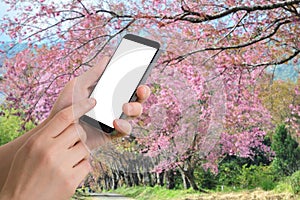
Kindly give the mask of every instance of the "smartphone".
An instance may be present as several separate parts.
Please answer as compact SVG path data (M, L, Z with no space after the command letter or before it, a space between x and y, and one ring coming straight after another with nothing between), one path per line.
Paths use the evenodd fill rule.
M157 60L160 53L160 45L158 42L135 35L131 34L127 34L122 39L99 79L90 96L97 100L96 106L90 111L80 118L82 121L98 129L100 129L107 133L114 131L113 122L114 119L122 118L124 116L122 109L123 104L132 101L136 101L136 91L137 87L145 82Z

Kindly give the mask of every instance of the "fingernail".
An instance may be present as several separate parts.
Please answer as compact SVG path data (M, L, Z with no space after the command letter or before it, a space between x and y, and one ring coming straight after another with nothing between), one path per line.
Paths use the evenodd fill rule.
M131 115L133 114L133 107L130 103L126 103L125 105L124 103L124 110L126 114Z
M146 98L151 94L151 90L148 90L150 89L146 86L143 86L142 89L142 94L144 98Z
M118 119L115 121L120 130L124 133L129 134L131 131L131 126L127 121L119 119Z
M147 95L147 89L145 87L141 87L142 89L142 95L145 96Z
M89 104L93 106L96 105L96 99L92 98L89 98L88 100Z

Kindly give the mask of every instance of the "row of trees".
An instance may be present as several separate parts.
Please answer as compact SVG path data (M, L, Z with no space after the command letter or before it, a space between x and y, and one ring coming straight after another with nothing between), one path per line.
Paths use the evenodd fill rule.
M6 73L0 87L7 95L5 106L10 109L23 110L25 123L32 121L36 124L46 118L58 94L68 80L80 74L95 63L104 55L111 53L121 36L128 32L140 34L159 41L163 44L164 51L148 82L153 92L145 106L143 115L134 122L133 136L125 141L100 149L95 156L95 162L100 162L112 171L109 179L113 189L121 177L132 177L122 179L130 185L137 182L161 183L161 176L170 179L175 172L181 176L185 186L191 185L194 189L198 189L194 171L199 167L217 173L220 162L228 156L254 159L258 150L270 158L273 154L270 147L264 143L266 135L272 131L277 123L286 122L295 137L299 132L299 86L293 86L284 97L289 104L281 109L282 113L276 112L275 106L282 104L268 98L278 98L271 95L277 86L272 84L274 77L265 72L269 66L276 66L288 63L297 65L300 51L299 31L299 0L277 1L262 2L258 0L205 1L185 0L167 1L163 0L145 1L93 1L75 0L63 2L38 0L6 1L17 17L4 16L0 30L8 34L15 40L28 43L28 48L18 53L14 58L6 59L5 63ZM102 156L113 154L113 160ZM117 161L124 163L119 165Z
M270 138L266 138L264 142L266 145L270 146L275 154L272 160L266 156L263 152L256 149L256 155L251 159L227 155L218 165L219 171L216 175L210 170L205 170L200 166L195 166L192 172L181 168L176 168L169 170L164 170L159 172L151 171L157 162L149 157L145 158L140 155L132 154L125 152L121 154L113 149L109 149L109 151L105 151L106 161L110 158L110 162L95 162L97 168L96 173L92 175L86 180L85 185L93 190L107 190L116 189L123 186L152 186L159 185L168 189L181 188L187 189L191 187L195 190L212 189L219 187L225 187L248 188L261 187L266 190L273 189L278 181L282 180L286 177L291 175L300 170L300 148L298 142L292 138L291 134L288 130L285 125L279 125L276 129L275 133L272 134L273 138L271 143Z
M293 174L291 182L294 180L296 186L300 177L296 175L300 167L300 148L297 142L291 135L285 125L280 125L272 135L272 143L270 138L265 138L264 143L272 148L276 155L271 161L262 151L257 151L253 159L227 155L218 165L219 172L216 174L209 170L205 170L200 166L196 166L193 170L194 174L191 185L191 176L188 177L182 170L177 168L167 171L156 172L152 170L157 162L151 158L131 153L128 151L121 153L110 146L105 151L99 152L97 158L102 157L101 162L94 160L93 163L95 169L93 174L87 177L83 186L84 190L95 191L115 189L124 186L161 186L169 189L190 188L199 189L204 192L208 189L221 189L226 187L237 188L250 188L261 187L266 190L272 189L276 186L277 182ZM0 144L4 144L18 136L20 124L22 123L22 116L16 116L14 112L5 111L0 116ZM32 129L33 124L27 124L26 130ZM128 145L128 142L123 141L123 147Z

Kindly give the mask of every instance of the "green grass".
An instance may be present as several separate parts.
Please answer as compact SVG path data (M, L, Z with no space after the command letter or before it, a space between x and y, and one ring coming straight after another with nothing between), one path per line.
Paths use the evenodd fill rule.
M279 182L273 190L274 192L279 193L287 192L288 193L293 193L293 190L290 184L286 181L282 181L280 182Z
M292 194L292 190L289 184L280 181L272 191L265 191L259 188L248 190L247 189L243 190L226 188L224 191L207 191L210 193L206 194L195 191L191 189L187 190L180 189L174 190L168 190L163 187L158 186L152 187L145 187L141 186L135 187L121 187L116 190L108 191L110 192L120 194L132 198L136 200L173 200L196 199L205 199L209 200L214 199L235 199L233 200L240 199L242 195L242 197L247 197L251 194L251 199L256 199L257 196L262 199L272 199L270 200L279 199L277 194L281 195L280 199L289 199L291 198L285 198L285 194ZM296 197L291 199L300 199Z
M115 193L121 194L127 197L130 197L139 200L147 200L152 199L167 200L174 199L177 197L183 197L188 196L192 194L200 194L200 192L195 191L191 189L187 190L169 190L159 186L151 187L135 186L137 187L123 187L119 188L110 192Z

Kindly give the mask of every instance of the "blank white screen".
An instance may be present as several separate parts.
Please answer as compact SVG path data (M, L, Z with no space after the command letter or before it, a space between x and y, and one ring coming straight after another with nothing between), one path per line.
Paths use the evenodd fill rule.
M110 62L106 68L93 92L92 91L91 97L95 98L97 102L96 106L90 111L86 115L108 126L113 128L113 120L120 117L122 113L122 108L123 104L128 102L139 83L142 77L154 56L157 50L157 49L123 38L119 46Z

